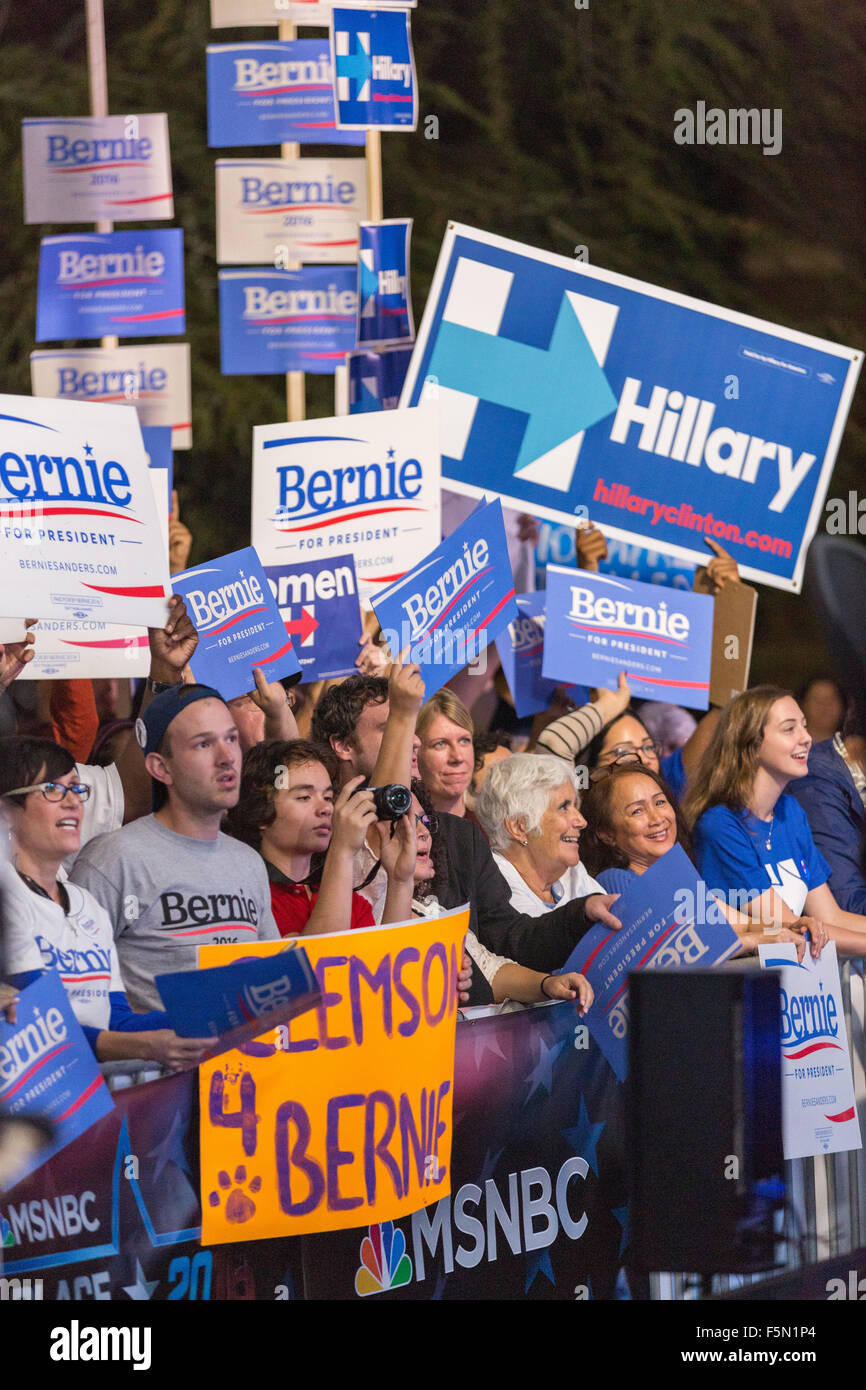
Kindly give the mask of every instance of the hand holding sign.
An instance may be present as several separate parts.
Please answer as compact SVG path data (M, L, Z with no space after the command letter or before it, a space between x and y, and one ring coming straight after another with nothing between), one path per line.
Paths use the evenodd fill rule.
M163 628L148 628L151 653L151 679L166 684L179 683L184 668L192 658L198 644L198 635L181 596L175 595L168 600L169 616Z
M585 900L585 919L611 930L620 930L623 922L610 910L620 894L593 894Z
M26 665L33 659L34 654L33 645L35 641L34 633L30 629L36 626L37 619L27 619L24 624L28 630L24 639L18 642L0 644L0 695L4 692L21 673Z
M171 512L169 524L169 568L172 575L184 570L187 566L193 538L191 532L180 520L178 494L176 490L172 490L171 497Z

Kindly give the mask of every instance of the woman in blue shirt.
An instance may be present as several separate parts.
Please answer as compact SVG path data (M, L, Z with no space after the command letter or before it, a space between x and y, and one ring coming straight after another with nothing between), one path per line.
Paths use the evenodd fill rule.
M821 922L839 949L855 955L866 953L866 917L841 910L828 885L829 867L814 843L806 815L795 799L784 792L789 782L806 776L811 738L802 712L791 694L772 686L760 686L736 696L725 708L685 803L686 818L693 826L695 859L704 878L728 892L745 888L758 894L748 907L753 918L789 923L804 912Z

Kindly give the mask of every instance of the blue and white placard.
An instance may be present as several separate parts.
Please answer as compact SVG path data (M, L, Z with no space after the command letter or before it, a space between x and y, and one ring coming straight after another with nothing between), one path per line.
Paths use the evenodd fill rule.
M627 987L630 972L656 968L713 967L732 957L740 949L740 940L733 928L713 904L695 920L694 907L708 902L706 888L683 849L676 844L618 896L611 909L623 924L621 930L610 931L600 926L592 927L579 943L560 973L575 971L585 974L596 995L584 1021L620 1080L627 1075L629 1015Z
M293 263L354 263L359 247L359 220L366 216L367 200L365 161L355 158L289 160L269 159L247 160L225 159L216 161L217 260L223 264L266 264L279 269Z
M700 564L706 562L705 536L718 540L738 563L741 576L798 592L809 541L816 530L863 353L559 256L453 224L446 234L401 403L418 404L429 380L442 420L443 474L451 488L475 496L492 491L523 512L565 523L587 510L606 533Z
M38 342L115 335L122 338L180 335L185 332L183 257L183 231L176 229L44 237L40 248L36 337Z
M781 976L781 1040L783 1139L785 1160L858 1149L862 1146L850 1059L835 944L830 941L816 960L807 951L800 963L793 942L758 947L762 967L779 967Z
M406 342L414 338L414 326L409 285L409 247L412 225L412 219L394 219L378 223L361 222L358 273L359 302L358 307L358 346Z
M515 712L520 719L548 710L553 693L561 682L542 677L545 627L545 592L540 591L515 596L519 614L496 639L496 646L503 672L513 699ZM588 701L588 692L584 686L567 685L568 697L578 706Z
M354 145L363 144L363 137L336 127L331 61L326 38L246 44L212 45L207 47L208 139L209 146L269 145L285 142Z
M428 698L483 652L496 635L518 614L501 506L499 501L477 507L466 521L402 579L372 599L385 642L394 658L418 663Z
M349 397L349 414L357 414L380 410L391 410L397 407L413 349L411 345L384 348L374 351L357 351L347 354Z
M695 709L708 709L714 601L708 596L582 571L548 565L546 592L546 634L543 675L554 680L579 681L588 686L616 689L619 673L625 669L634 696L643 699L670 701Z
M25 223L95 222L101 219L122 222L174 218L167 120L165 113L131 116L25 119L22 123Z
M388 130L414 130L417 123L417 84L411 38L410 18L407 10L388 11L377 7L376 11L334 8L331 30L331 45L338 126L345 130L383 129Z
M440 541L441 532L439 453L435 411L424 407L411 410L254 427L253 437L252 540L267 565L326 558L352 551L363 601L403 575Z
M142 344L112 349L80 349L67 351L37 350L30 355L32 392L35 396L100 403L121 403L134 406L142 426L167 426L171 428L173 449L191 448L190 350L188 344Z
M330 266L281 271L253 268L219 272L221 351L221 368L223 375L281 373L297 370L317 374L332 374L354 344L357 295L354 267Z
M335 679L355 674L362 633L361 611L353 555L347 552L328 559L308 559L295 564L266 565L265 570L271 590L292 640L304 681Z
M52 1140L14 1173L16 1184L115 1108L93 1053L71 1007L58 970L51 969L21 992L17 1008L17 1022L10 1025L0 1013L0 1109L4 1115L16 1117L38 1116L50 1121L53 1127ZM13 1226L10 1233L14 1244L16 1232Z
M28 613L41 618L68 617L149 626L164 625L170 593L167 555L136 413L128 408L17 396L0 396L0 615L19 617L23 599Z
M190 665L196 681L214 687L227 701L256 688L252 668L261 667L271 681L297 674L300 668L293 650L293 645L270 589L261 561L254 548L249 547L171 576L172 590L184 598L188 613L199 634L199 643Z

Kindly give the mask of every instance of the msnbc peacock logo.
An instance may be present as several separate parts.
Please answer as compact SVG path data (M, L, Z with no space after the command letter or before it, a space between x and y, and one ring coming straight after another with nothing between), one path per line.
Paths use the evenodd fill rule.
M8 1221L4 1215L0 1212L0 1249L13 1247L16 1243L15 1238Z
M368 1234L362 1241L360 1252L361 1264L355 1275L355 1293L363 1297L403 1286L409 1283L412 1277L412 1262L406 1251L405 1237L401 1229L389 1221L368 1227Z

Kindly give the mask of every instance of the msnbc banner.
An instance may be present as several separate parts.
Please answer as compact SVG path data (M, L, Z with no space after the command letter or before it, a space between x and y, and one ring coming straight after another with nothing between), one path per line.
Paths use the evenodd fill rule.
M357 414L380 410L394 410L398 404L413 348L409 345L392 347L374 351L358 351L347 354L346 362L348 370L349 396L349 414Z
M0 395L0 614L17 618L25 591L29 610L44 618L69 618L163 626L170 592L167 556L138 421L130 408Z
M441 537L439 456L435 410L424 408L365 415L365 419L344 417L253 428L252 542L265 562L274 565L341 554L349 549L354 555L361 596L365 601L385 585L401 578Z
M644 699L670 701L695 709L708 709L713 626L713 601L709 596L548 565L546 585L546 639L542 672L546 678L616 689L619 673L625 669L634 695Z
M289 160L217 160L216 165L217 261L224 264L264 264L283 269L292 262L313 263L346 263L356 260L359 241L359 220L366 216L367 198L364 161L358 158Z
M336 127L331 62L326 38L251 44L212 45L207 47L208 139L209 146L269 145L286 142L355 145L363 144L363 136Z
M332 374L355 343L356 274L353 266L307 267L292 272L251 268L219 272L221 368L223 375L285 373L294 370L317 374Z
M740 941L679 844L673 846L621 893L612 908L623 924L621 930L609 931L598 925L585 934L560 973L575 971L585 974L596 994L586 1018L587 1026L621 1081L627 1073L629 1013L627 989L629 972L653 968L712 967L730 958L740 949Z
M799 592L808 542L816 529L863 353L453 223L446 234L401 403L418 404L427 386L441 413L444 476L452 489L476 496L493 491L519 510L564 523L588 511L608 535L705 564L704 536L719 540L737 561L742 577Z
M17 1171L18 1181L56 1154L113 1109L113 1103L94 1056L69 1003L59 972L51 969L19 994L16 1024L8 1024L0 1012L0 1112L11 1117L40 1116L55 1126L51 1144L38 1152L24 1171Z
M407 1216L450 1191L450 1170L457 978L470 911L467 907L436 918L401 925L305 938L304 945L322 992L320 1006L246 1048L200 1067L202 1240L205 1245L358 1227ZM223 965L250 953L250 947L210 947L200 951L201 965ZM245 1168L247 1183L227 1191L225 1175ZM257 948L258 954L282 949L276 944Z
M417 87L408 10L390 12L380 9L373 11L334 8L331 30L331 48L336 98L337 124L344 131L374 128L389 130L414 130L417 122Z
M271 682L297 674L300 668L256 550L249 547L172 576L172 590L184 598L189 615L199 634L199 644L190 664L196 682L214 687L227 701L255 689L252 667L261 667Z
M544 678L541 673L544 648L545 618L545 592L516 595L518 615L496 639L496 646L503 672L513 699L515 712L520 719L548 710L553 692L561 682ZM570 685L566 687L570 699L578 706L588 701L588 691L582 686Z
M830 941L816 960L807 952L799 963L793 942L758 947L762 967L779 967L781 976L781 1047L784 1156L786 1160L860 1148L862 1143L858 1118L835 944Z
M265 565L265 573L288 632L292 637L296 656L305 682L340 678L355 674L362 629L362 624L353 554L347 552L329 559L310 559L293 564Z
M174 216L166 114L78 118L25 119L22 123L25 223L94 222L104 218L113 222L170 219Z
M38 286L36 339L40 342L105 336L140 337L184 334L185 330L183 259L183 232L178 229L47 237L41 243Z
M190 350L188 344L156 345L143 344L107 349L83 349L64 351L37 351L30 354L32 389L34 396L99 403L119 403L135 406L142 426L171 426L173 449L191 448Z
M500 501L478 506L464 523L403 578L373 599L374 610L393 658L418 663L428 698L484 651L496 635L518 614Z
M359 346L404 342L414 338L414 326L409 288L409 247L412 225L412 219L393 219L379 223L361 222L358 274L358 328L357 339Z

